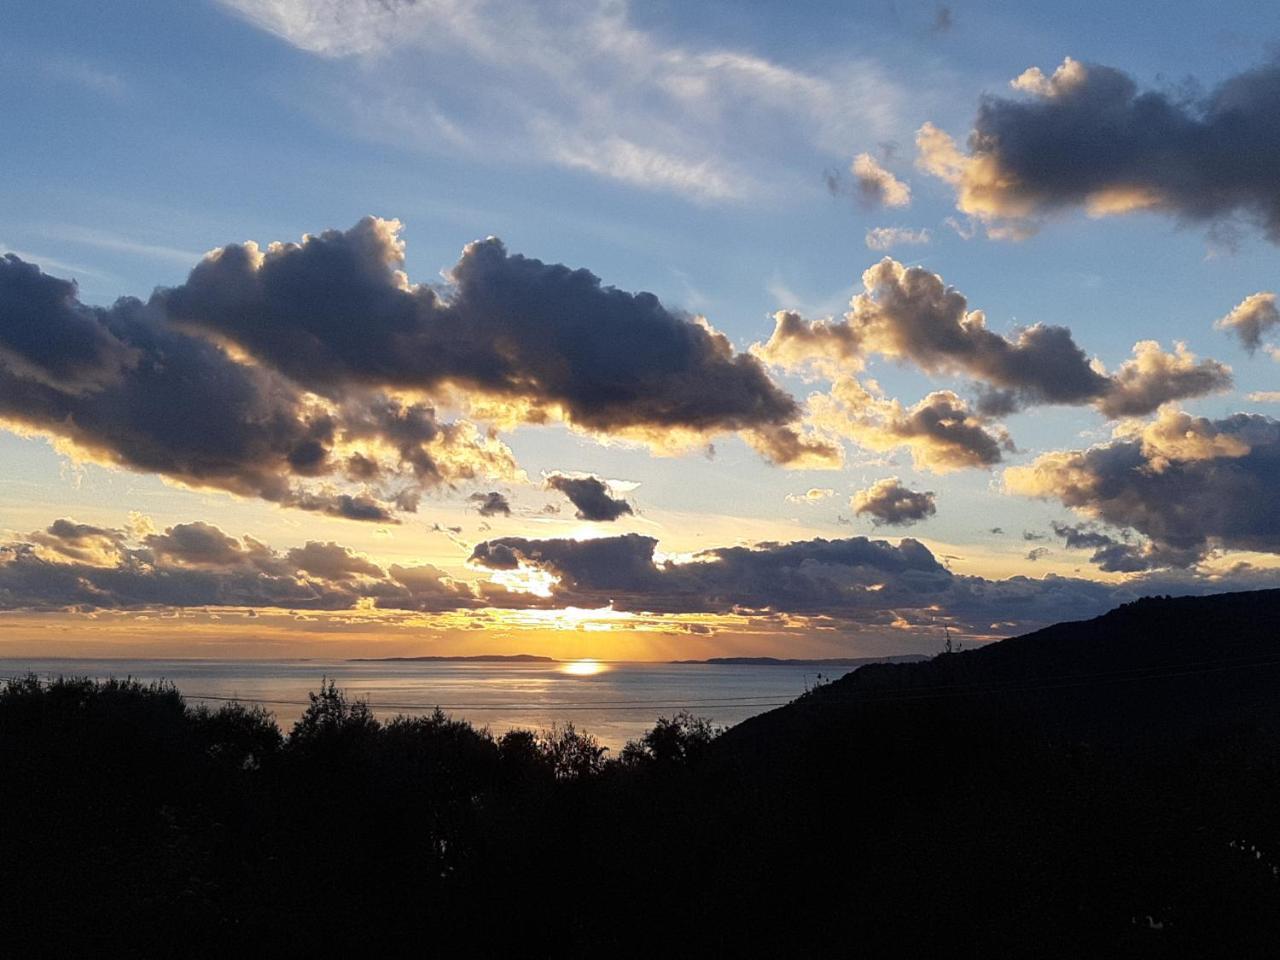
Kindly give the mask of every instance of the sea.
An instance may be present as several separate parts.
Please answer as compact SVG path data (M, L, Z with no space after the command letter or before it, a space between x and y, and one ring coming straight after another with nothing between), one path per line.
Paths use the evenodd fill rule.
M330 678L351 698L365 699L379 718L428 713L436 708L499 735L512 728L543 730L572 723L577 730L592 734L614 753L649 729L658 718L686 710L724 728L791 701L822 679L838 677L852 668L823 666L582 661L529 663L436 661L250 660L0 659L0 679L34 674L44 680L60 677L123 678L172 683L190 703L214 706L232 700L260 705L272 712L286 733L307 707L309 694Z

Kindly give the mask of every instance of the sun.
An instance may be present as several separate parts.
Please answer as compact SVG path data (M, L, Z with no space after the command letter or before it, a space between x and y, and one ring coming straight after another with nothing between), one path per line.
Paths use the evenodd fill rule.
M587 658L571 661L564 664L560 668L562 672L575 676L591 676L602 672L607 669L606 665L596 660Z

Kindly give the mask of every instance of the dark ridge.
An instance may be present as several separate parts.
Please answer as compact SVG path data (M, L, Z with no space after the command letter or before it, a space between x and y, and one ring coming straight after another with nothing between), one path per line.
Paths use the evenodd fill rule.
M1038 721L1115 738L1135 723L1151 721L1150 713L1178 715L1172 729L1184 730L1199 718L1209 719L1240 705L1229 700L1229 692L1273 688L1280 679L1280 589L1195 597L1153 597L1128 603L1092 620L1060 623L1028 634L958 652L941 654L919 663L870 663L782 707L746 720L722 738L721 747L752 742L754 750L794 724L847 722L861 710L969 710L975 702L1003 710L1035 713ZM1179 693L1195 689L1196 697L1182 700Z

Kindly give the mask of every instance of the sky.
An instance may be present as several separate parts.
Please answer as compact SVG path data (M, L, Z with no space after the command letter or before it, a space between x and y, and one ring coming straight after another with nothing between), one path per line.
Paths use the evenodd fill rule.
M386 0L225 0L107 5L53 1L7 9L0 44L0 124L0 525L0 656L248 657L532 653L561 657L870 656L937 651L948 631L972 644L1090 615L1143 595L1280 587L1280 325L1275 268L1280 232L1280 11L1257 4L673 3Z

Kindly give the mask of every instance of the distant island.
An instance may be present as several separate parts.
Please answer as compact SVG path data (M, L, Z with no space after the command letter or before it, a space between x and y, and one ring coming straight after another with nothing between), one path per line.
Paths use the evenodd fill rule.
M489 662L512 663L553 663L560 662L551 657L524 654L516 655L461 655L453 656L431 655L372 658L349 658L346 662Z
M673 660L671 664L698 665L740 665L763 666L811 666L856 667L872 663L905 663L918 662L931 659L924 655L898 655L882 657L797 659L789 659L770 657L722 657L699 660Z

